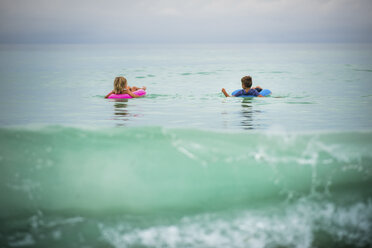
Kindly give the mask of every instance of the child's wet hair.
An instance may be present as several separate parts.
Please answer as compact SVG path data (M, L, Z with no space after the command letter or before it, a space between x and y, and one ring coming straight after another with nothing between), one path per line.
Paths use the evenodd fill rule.
M114 90L113 90L115 94L120 94L124 91L125 91L127 86L127 82L126 78L125 78L121 76L122 77L116 77L114 81Z
M250 88L252 85L252 80L251 76L245 76L241 78L241 81L243 85L247 88Z

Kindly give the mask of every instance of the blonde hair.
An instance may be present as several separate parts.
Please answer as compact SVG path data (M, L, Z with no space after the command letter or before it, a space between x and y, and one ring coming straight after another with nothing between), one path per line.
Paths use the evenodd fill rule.
M120 94L124 92L126 90L127 86L127 82L126 78L122 77L116 77L114 81L114 90L113 90L115 94Z

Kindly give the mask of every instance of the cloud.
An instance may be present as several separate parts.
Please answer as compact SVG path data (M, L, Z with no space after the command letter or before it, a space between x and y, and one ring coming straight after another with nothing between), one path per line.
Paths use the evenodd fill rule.
M82 0L78 1L66 0L0 0L0 42L108 42L112 43L119 42L297 42L325 42L372 41L372 0L316 0L312 1L298 0L196 0L182 1L160 0L156 1L148 0L127 1L111 0Z

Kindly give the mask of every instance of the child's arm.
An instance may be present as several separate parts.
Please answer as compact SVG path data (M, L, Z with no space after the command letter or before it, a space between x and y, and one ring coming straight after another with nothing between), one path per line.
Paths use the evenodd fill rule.
M105 98L107 98L111 95L115 93L112 91L106 95Z
M127 90L126 94L128 94L134 98L138 98L143 96L139 96L135 94L134 94L129 90Z
M222 92L225 96L226 97L230 97L230 96L223 87L221 91L222 91ZM233 95L233 97L234 97L234 96Z
M252 89L261 89L261 90L263 89L259 86L257 86Z
M146 90L146 87L144 86L141 87L143 88L139 88L135 86L131 86L133 87L128 87L129 90L133 92L141 89Z
M137 91L139 88L135 86L131 86L133 87L128 87L128 90L132 92Z
M257 89L257 88L261 90L262 91L263 90L260 86L258 86L254 88ZM259 97L264 97L266 96L262 96L260 93L259 95L256 96Z
M135 91L136 91L140 89L146 90L146 87L144 86L141 87L143 88L139 88L135 86L130 87L129 88L132 92Z

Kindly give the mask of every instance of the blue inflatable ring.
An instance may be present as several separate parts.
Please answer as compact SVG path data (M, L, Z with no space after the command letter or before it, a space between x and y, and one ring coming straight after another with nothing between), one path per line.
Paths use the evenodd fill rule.
M259 93L260 95L265 96L269 96L272 92L268 89L264 89L260 92ZM238 89L234 91L233 91L231 95L235 96L236 93L242 89ZM241 96L237 96L240 97L256 97L252 95L239 95Z

